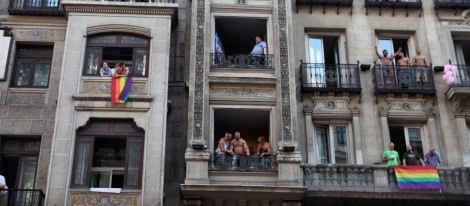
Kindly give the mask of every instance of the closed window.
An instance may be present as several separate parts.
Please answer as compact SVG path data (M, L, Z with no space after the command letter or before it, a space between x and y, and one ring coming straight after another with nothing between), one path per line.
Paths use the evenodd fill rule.
M86 56L84 66L84 75L89 76L98 76L102 63L106 61L112 69L116 63L124 62L127 68L128 68L129 74L135 77L144 77L148 76L149 44L150 42L148 38L129 34L107 34L105 35L100 35L90 36L87 40Z
M51 64L53 53L53 46L20 45L18 45L15 60L11 85L13 87L29 87L27 88L36 87L40 88L43 87L48 87L51 68Z
M79 130L76 144L72 185L74 187L116 188L140 188L141 184L141 180L143 151L143 131L135 126L131 121L92 121L92 123Z
M348 143L347 126L339 125L315 125L315 143L317 164L329 164L327 163L336 164L349 164L348 147Z

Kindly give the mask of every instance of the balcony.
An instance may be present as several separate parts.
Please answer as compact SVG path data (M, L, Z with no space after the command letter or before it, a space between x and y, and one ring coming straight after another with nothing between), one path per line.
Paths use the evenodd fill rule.
M10 0L9 4L8 11L10 15L27 15L48 16L64 16L64 12L61 4L61 0Z
M436 13L437 16L440 8L453 9L457 11L458 9L463 10L470 8L470 0L436 0L434 1Z
M379 8L379 15L382 15L382 8L392 8L393 10L393 17L395 14L395 9L398 8L402 8L406 9L406 16L408 16L409 10L410 9L415 9L420 10L420 17L422 13L422 1L420 0L365 0L366 14L368 14L368 9L371 7L375 7Z
M42 190L36 189L9 189L7 190L2 191L5 192L7 191L8 198L7 203L8 204L4 206L40 206L44 205L45 196ZM1 190L0 193L1 195Z
M399 199L435 201L449 200L454 201L468 201L468 196L470 193L470 185L469 180L470 172L470 168L442 169L438 169L442 190L402 190L398 189L394 169L383 165L303 165L302 167L304 174L304 182L307 187L307 197L320 199L324 197L334 198L345 197L344 199L351 201L352 198L367 199L374 201L371 205L383 203L389 203L385 205L390 205L390 201Z
M313 91L327 92L331 91L336 92L345 92L360 93L361 89L359 71L359 64L330 64L308 63L301 63L301 73L302 91L305 92L315 92Z
M232 55L216 53L211 53L211 63L210 67L213 68L247 69L272 69L273 55L271 54L259 56L255 56L240 54L236 54Z
M377 65L376 63L373 70L375 90L376 94L383 93L414 93L429 94L434 95L436 91L431 66L416 66L398 67L393 65L387 66Z
M450 85L449 89L446 93L447 98L450 99L454 97L463 97L465 98L470 97L470 66L464 65L457 65L458 70L454 73L455 80L453 84Z
M234 171L245 172L268 171L276 171L277 166L276 165L275 156L273 155L266 157L261 158L256 155L252 155L248 156L244 155L233 156L229 155L212 155L211 157L210 166L209 170L214 171Z
M327 13L326 12L326 6L330 5L332 6L336 6L337 8L337 14L339 14L339 8L342 6L351 8L350 12L352 15L352 8L353 0L296 0L297 13L298 11L298 7L301 5L309 5L310 7L310 13L312 13L313 5L319 5L323 6L323 14Z

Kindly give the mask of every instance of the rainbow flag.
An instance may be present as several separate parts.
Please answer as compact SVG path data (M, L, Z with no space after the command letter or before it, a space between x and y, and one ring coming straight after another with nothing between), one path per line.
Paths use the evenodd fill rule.
M394 166L394 168L399 189L441 189L440 179L438 173L436 166Z
M124 77L113 77L111 83L111 102L116 104L125 102L127 99L130 89L132 80L132 76L128 76Z

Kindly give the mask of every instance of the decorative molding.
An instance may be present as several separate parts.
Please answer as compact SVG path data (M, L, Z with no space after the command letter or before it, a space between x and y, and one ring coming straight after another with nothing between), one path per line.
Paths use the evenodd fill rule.
M92 35L102 33L118 32L127 31L132 31L132 33L139 34L147 37L151 37L151 30L147 28L137 26L133 25L115 24L110 24L108 25L102 25L90 27L87 28L87 35Z
M49 29L45 30L39 29L15 29L14 32L14 36L16 41L47 41L51 42L58 41L64 41L65 39L65 30L59 30Z
M175 14L177 7L177 3L145 3L123 2L97 2L75 1L70 1L62 2L67 17L71 13L97 13L101 14L105 13L118 14L149 15L171 15Z
M139 205L138 202L139 198L139 194L122 194L96 193L85 193L81 194L71 194L71 205L74 206L103 206L101 205L112 206L116 205L125 206L135 206Z
M211 88L210 91L210 95L211 97L215 96L220 97L220 96L241 97L256 97L269 98L273 98L275 97L274 92L274 90L270 89L262 89L242 88Z
M470 11L463 11L461 17L455 18L456 17L446 18L441 18L442 21L447 21L449 25L469 26L470 26Z
M415 111L424 112L424 106L422 103L418 102L390 102L388 106L389 110L389 111L393 111L406 112Z
M463 103L462 98L455 98L453 102L455 112L457 113L461 113L463 110L463 105L464 107Z
M45 104L46 94L44 93L37 93L33 92L29 93L22 93L24 92L18 93L14 92L10 92L10 93L8 96L8 103L11 104L32 104L36 105L41 104Z
M238 0L237 3L237 4L241 5L245 5L245 0Z
M82 86L81 93L100 94L110 94L111 88L111 82L95 81L84 81ZM133 82L130 89L129 93L132 94L144 95L147 94L146 89L146 83L142 82Z
M206 22L205 15L206 10L205 9L206 4L205 0L197 0L196 13L196 20L197 22L196 27L195 64L194 72L195 76L194 89L194 99L193 112L194 110L193 119L193 140L199 141L203 141L202 132L203 115L204 105L203 106L204 90L205 60L205 22Z
M3 36L8 36L12 37L12 35L13 35L11 30L13 29L11 27L3 26L1 28L0 26L0 30L3 30Z
M281 108L282 130L282 142L292 142L293 134L292 136L291 117L290 87L289 62L288 42L287 31L287 19L286 0L278 0L278 29L279 41L280 67L281 79L280 77L281 89L281 96L282 102Z

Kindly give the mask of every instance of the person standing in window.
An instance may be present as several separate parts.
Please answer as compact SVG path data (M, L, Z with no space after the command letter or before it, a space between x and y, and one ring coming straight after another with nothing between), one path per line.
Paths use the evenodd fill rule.
M8 203L8 188L6 184L6 182L4 176L0 175L0 205L7 205Z
M256 64L260 64L263 58L263 56L267 55L267 46L266 42L262 41L261 37L257 35L255 39L256 43L252 50L250 54L252 57L252 63Z
M428 82L427 73L428 72L424 69L427 65L426 59L424 55L421 54L421 49L418 47L416 50L416 54L413 58L413 65L416 66L416 81L419 85L421 83L426 86Z
M113 68L109 68L108 64L106 63L108 62L104 62L103 61L102 66L100 69L100 76L103 77L109 77L113 76L114 70Z
M257 154L261 160L261 165L265 168L270 168L271 164L271 147L269 143L265 141L265 137L264 136L260 136L258 139L258 143Z
M382 162L386 162L388 166L400 165L400 161L398 152L394 150L394 143L392 142L390 143L389 144L389 149L385 151L384 151L383 155Z
M117 69L115 71L113 75L113 77L123 77L128 75L128 69L126 68L124 63L122 62L120 62Z
M412 147L409 143L407 146L406 144L406 151L403 155L403 165L415 166L419 166L421 162L422 167L423 166L425 166L425 164L423 160L419 156L419 155L412 151Z
M376 54L380 61L382 65L383 71L384 80L386 84L391 85L392 85L395 79L394 78L394 73L392 65L392 60L401 52L402 48L400 46L397 52L390 57L388 57L388 52L387 50L383 50L383 55L380 55L377 49L377 46L375 46L375 50Z
M438 153L435 152L435 148L434 147L430 147L429 152L425 155L424 159L424 163L425 161L426 165L431 166L441 167L442 165L442 161Z

